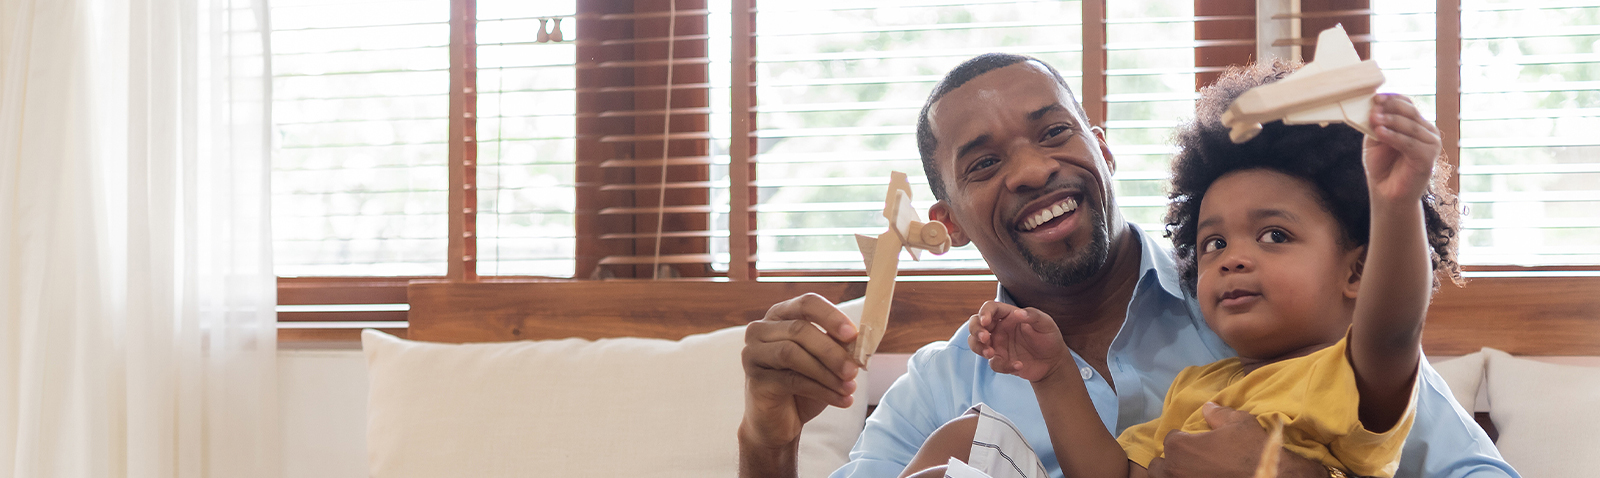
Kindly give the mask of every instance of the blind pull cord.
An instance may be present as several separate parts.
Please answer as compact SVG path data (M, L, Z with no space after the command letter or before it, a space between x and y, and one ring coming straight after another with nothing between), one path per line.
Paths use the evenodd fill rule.
M661 246L664 222L665 195L667 183L667 179L672 109L671 105L674 62L675 32L676 18L676 0L668 0L669 8L667 40L665 102L663 116L662 158L661 162L659 190L657 206L656 230L654 238L654 251L652 263L652 280L659 280L661 273Z

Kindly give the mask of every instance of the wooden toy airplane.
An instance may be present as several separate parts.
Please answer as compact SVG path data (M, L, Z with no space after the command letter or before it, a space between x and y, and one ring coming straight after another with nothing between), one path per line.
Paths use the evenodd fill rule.
M1318 124L1323 126L1335 122L1343 122L1365 134L1372 134L1368 121L1372 97L1386 79L1374 60L1361 61L1348 35L1340 24L1319 33L1315 60L1277 82L1253 88L1239 97L1221 117L1222 123L1231 128L1230 139L1235 143L1243 143L1255 137L1262 129L1262 123L1282 119L1285 124Z
M920 260L920 250L926 250L935 254L942 254L950 250L951 240L944 224L934 221L922 222L910 201L911 190L906 174L892 171L883 213L889 221L889 230L874 237L857 234L856 238L869 275L857 338L847 349L853 360L865 369L869 359L882 340L888 319L898 269L899 251L903 248L909 252L914 260Z

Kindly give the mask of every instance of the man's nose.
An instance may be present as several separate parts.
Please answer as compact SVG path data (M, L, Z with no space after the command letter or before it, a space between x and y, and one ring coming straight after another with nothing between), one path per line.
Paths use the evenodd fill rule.
M1008 187L1014 191L1021 191L1042 188L1050 183L1059 170L1059 164L1055 159L1034 147L1021 147L1012 152L1011 167L1007 177Z

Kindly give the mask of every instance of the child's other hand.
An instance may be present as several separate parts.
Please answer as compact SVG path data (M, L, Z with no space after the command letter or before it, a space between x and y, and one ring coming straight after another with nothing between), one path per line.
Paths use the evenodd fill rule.
M1060 369L1077 370L1054 319L1034 308L1025 309L989 300L969 321L969 346L976 353L990 361L991 368L997 372L1015 375L1036 382L1046 379Z
M1430 181L1435 161L1442 149L1442 142L1438 128L1422 117L1410 98L1394 94L1381 94L1373 97L1373 106L1369 120L1374 134L1364 139L1364 161L1370 192L1374 198L1399 201L1413 201L1419 199Z

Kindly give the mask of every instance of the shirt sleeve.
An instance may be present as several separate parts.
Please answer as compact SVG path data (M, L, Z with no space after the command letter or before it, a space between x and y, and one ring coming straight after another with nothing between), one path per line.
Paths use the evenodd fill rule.
M1404 446L1397 477L1453 478L1520 478L1519 474L1503 459L1493 443L1462 406L1456 403L1443 380L1428 363L1424 356L1419 373L1418 397L1415 405L1417 418Z
M1117 439L1130 460L1148 469L1151 462L1162 454L1161 441L1153 439L1159 427L1159 419L1132 426L1126 429Z
M970 384L957 383L961 378L970 376L973 372L956 370L959 364L951 354L971 353L943 342L936 342L919 349L908 363L907 372L892 384L867 420L863 431L849 455L850 461L832 474L832 478L897 476L909 463L928 436L945 423L963 413L969 405L955 401L955 393L970 388Z
M1360 476L1373 476L1390 477L1396 474L1404 440L1413 428L1416 416L1416 403L1420 384L1419 380L1414 383L1406 406L1398 419L1385 430L1371 430L1358 419L1351 423L1352 427L1344 433L1336 435L1327 445L1329 452L1342 464L1344 469ZM1349 389L1353 394L1356 387L1352 368L1350 373ZM1349 364L1347 357L1339 357L1345 364ZM1353 406L1349 412L1360 414Z

